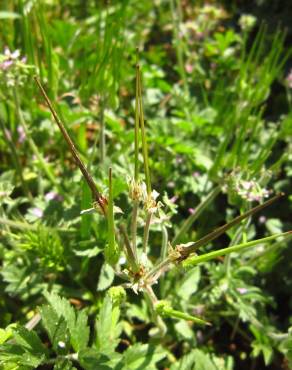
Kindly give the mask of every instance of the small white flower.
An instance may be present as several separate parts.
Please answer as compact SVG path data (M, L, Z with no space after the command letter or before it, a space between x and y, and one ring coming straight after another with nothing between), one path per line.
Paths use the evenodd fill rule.
M66 345L63 341L59 341L58 344L59 347L63 349L63 347L64 349Z

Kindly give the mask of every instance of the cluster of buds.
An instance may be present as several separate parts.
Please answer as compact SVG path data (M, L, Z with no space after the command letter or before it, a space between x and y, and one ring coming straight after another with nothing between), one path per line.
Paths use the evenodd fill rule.
M136 180L132 178L128 180L129 192L129 198L134 201L138 202L143 201L144 198L145 200L146 192L146 187L145 183L138 181L136 181Z
M153 190L151 193L144 198L144 207L147 212L153 214L157 212L158 210L162 205L163 204L159 201L157 201L159 194L157 191Z
M130 199L137 202L141 202L144 204L144 208L147 212L152 214L156 213L161 206L163 206L161 202L157 201L159 194L156 190L153 190L149 195L147 192L146 184L143 182L138 182L133 179L128 180L129 191L129 195Z

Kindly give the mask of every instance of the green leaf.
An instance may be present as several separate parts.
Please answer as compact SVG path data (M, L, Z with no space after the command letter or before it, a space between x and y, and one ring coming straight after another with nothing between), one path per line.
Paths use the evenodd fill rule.
M9 181L1 180L0 185L0 198L2 202L5 198L9 197L12 192L13 192L15 185L14 185L10 182ZM0 13L1 15L1 11ZM1 16L0 18L1 20Z
M128 349L124 352L123 356L123 360L122 362L125 370L144 370L142 369L153 370L158 368L154 365L159 361L166 357L166 351L160 346L155 346L147 344L135 344L132 346L128 347Z
M84 370L111 370L115 368L115 366L121 358L121 355L117 353L113 353L109 356L106 355L100 352L93 348L92 348L84 350L80 351L80 352L78 356L80 364Z
M98 247L97 246L95 247L83 250L74 250L75 255L82 257L86 257L91 258L95 257L103 250Z
M103 353L112 353L115 349L118 344L119 340L118 338L122 329L118 323L120 311L118 306L113 303L111 298L108 294L104 299L103 304L100 311L99 316L96 322L96 331L97 335L96 340L96 346L99 351Z
M19 326L19 327L13 329L13 339L15 343L7 343L2 345L0 351L0 364L6 364L15 363L19 366L20 365L26 366L29 368L35 368L44 362L47 356L47 350L45 349L36 333L28 330L24 327Z
M199 282L200 280L200 268L195 268L188 271L185 273L183 278L179 283L176 291L179 297L183 298L185 300L189 300L190 297L197 291Z
M263 330L259 329L254 326L250 325L250 329L253 334L255 338L255 339L252 343L252 347L253 349L252 354L255 358L261 354L263 355L265 364L266 366L270 364L273 356L273 348L271 339L267 336Z
M195 333L192 327L193 326L190 326L188 322L184 320L178 320L174 325L175 330L178 337L178 339L180 339L194 343L195 339Z
M12 344L8 344L8 343L1 346L0 351L0 364L5 365L4 369L8 368L8 365L15 364L15 366L10 369L19 369L23 370L30 369L34 369L38 367L42 363L45 358L43 355L39 357L40 356L25 351L25 349L19 345Z
M52 307L48 305L43 305L40 310L40 312L42 319L42 323L49 336L50 340L55 351L58 351L60 348L60 343L65 343L66 345L69 339L68 336L68 331L66 322L64 317L58 315Z
M218 369L210 357L210 355L205 353L202 351L198 350L194 350L195 360L195 365L194 370L216 370Z
M170 367L170 370L216 370L221 369L228 370L232 370L233 367L229 365L225 367L222 362L223 358L219 363L222 364L217 366L217 359L214 355L214 358L200 350L197 349L192 351L184 356L178 361Z
M170 370L192 370L194 365L196 355L195 355L194 351L191 352L185 355L178 361L171 365Z
M104 263L101 269L97 286L97 290L100 291L102 291L108 288L112 283L114 279L114 271L112 267L107 263Z
M11 328L8 328L4 329L0 328L0 345L4 343L11 337L13 333Z
M82 349L86 348L89 340L89 328L87 324L87 315L84 310L80 311L76 311L69 302L65 299L60 297L54 293L50 293L46 292L45 295L46 298L52 307L59 317L63 317L65 319L70 335L70 341L73 348L76 352L80 351Z
M37 334L33 331L30 331L24 327L20 326L18 327L13 329L13 337L16 343L26 350L24 351L30 352L36 355L41 357L45 357L47 352L40 339Z
M55 364L53 370L77 370L74 366L73 368L71 361L67 360L59 359Z

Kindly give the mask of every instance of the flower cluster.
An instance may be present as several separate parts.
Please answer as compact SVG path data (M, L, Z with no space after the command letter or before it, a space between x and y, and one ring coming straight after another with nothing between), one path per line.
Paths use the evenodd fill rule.
M269 192L266 188L261 188L258 183L254 180L247 181L243 180L239 180L237 184L235 189L240 196L244 199L251 202L254 201L260 202L261 201L269 196Z
M249 32L253 29L257 22L257 18L255 16L248 14L244 14L240 17L239 22L239 24L242 30L245 31Z
M240 198L245 200L249 202L261 202L270 195L270 191L260 185L256 179L245 179L240 175L236 173L232 173L234 174L229 175L226 182L225 190L229 195L232 199L240 197Z
M0 54L0 81L4 86L11 87L23 84L26 76L28 75L29 71L33 66L26 64L26 57L21 57L20 51L16 50L12 52L8 47L5 47L3 54Z

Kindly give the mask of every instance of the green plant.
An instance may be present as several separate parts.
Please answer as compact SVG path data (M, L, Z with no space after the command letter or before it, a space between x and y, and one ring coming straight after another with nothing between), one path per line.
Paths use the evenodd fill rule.
M151 188L147 146L145 131L141 87L141 71L137 65L136 123L135 128L135 145L139 146L139 137L138 130L140 125L141 131L142 148L146 185L143 189L143 183L139 183L137 153L135 157L135 177L130 183L130 192L135 208L137 201L142 202L146 215L142 247L142 251L137 250L137 245L130 242L125 226L120 229L124 244L116 245L115 239L114 210L112 188L112 173L110 168L109 177L109 196L108 200L99 193L91 176L79 157L73 143L58 116L38 79L36 81L58 125L61 130L76 161L93 194L93 198L96 203L95 207L108 219L108 243L105 249L105 260L115 268L118 275L129 281L124 286L132 289L136 292L142 291L147 296L147 300L151 305L153 313L153 319L164 335L165 327L159 314L191 319L193 317L170 308L169 304L160 304L151 287L164 272L173 264L182 262L183 266L190 267L217 257L244 249L283 236L289 236L290 232L278 234L258 240L235 245L199 256L195 254L198 248L217 238L232 227L238 224L244 219L261 210L279 198L279 195L250 210L197 241L184 244L169 245L168 256L160 262L155 264L151 269L149 265L148 246L148 238L151 220L159 210L160 204L156 202L157 195ZM127 261L127 269L120 271L118 264L119 256L117 252L124 250ZM194 318L193 321L204 323L204 321ZM134 209L134 225L136 215Z
M0 11L2 23L0 46L3 50L0 66L0 142L1 164L0 189L0 253L1 267L0 326L0 338L4 345L0 355L5 367L37 366L41 368L180 368L201 370L205 368L284 368L290 357L291 338L289 332L291 322L288 302L291 288L291 253L287 243L291 241L290 201L291 163L289 136L291 130L289 76L283 81L284 65L290 54L282 32L259 25L257 20L245 15L238 20L219 3L192 5L188 2L132 0L105 4L91 0L59 3L54 1L35 1L3 2L4 12ZM36 71L48 93L42 91L60 129L51 123L51 115L37 95L30 79L32 70ZM136 45L144 51L139 61L136 56L136 85L132 79ZM55 341L49 318L55 318L60 324L57 331L60 345ZM118 305L112 295L115 290L122 300ZM258 217L251 216L265 207L265 214ZM6 85L11 80L16 82L15 88ZM286 192L288 197L270 196ZM224 225L212 232L216 225ZM76 163L82 172L75 170Z

